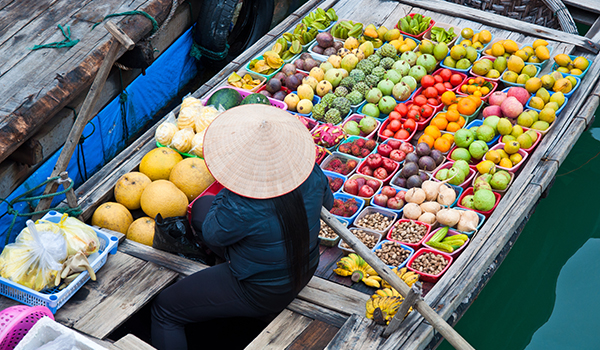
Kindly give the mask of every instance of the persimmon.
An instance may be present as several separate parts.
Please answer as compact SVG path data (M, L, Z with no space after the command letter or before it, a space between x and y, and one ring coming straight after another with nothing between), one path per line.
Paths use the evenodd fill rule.
M456 110L448 110L446 113L446 119L450 122L456 122L458 121L460 117L460 113Z
M445 117L436 117L431 121L431 125L436 127L440 130L445 130L448 124L448 122Z
M458 121L457 122L461 128L465 125L466 121L464 117L462 116L460 116Z
M467 98L462 98L458 103L458 107L457 109L460 114L467 115L471 115L475 112L478 107L474 101L470 98L466 97ZM458 117L456 120L451 120L454 121L458 121Z
M455 122L449 122L447 127L446 130L446 131L451 132L455 132L461 128L459 124Z

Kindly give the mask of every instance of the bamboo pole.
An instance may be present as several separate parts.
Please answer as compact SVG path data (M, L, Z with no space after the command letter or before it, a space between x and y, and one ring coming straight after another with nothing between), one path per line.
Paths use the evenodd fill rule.
M327 224L360 256L385 280L405 298L409 295L410 287L386 265L367 247L355 236L338 220L326 209L322 206L321 211L321 219ZM418 299L415 303L414 308L457 350L473 350L475 349L428 305L422 299Z

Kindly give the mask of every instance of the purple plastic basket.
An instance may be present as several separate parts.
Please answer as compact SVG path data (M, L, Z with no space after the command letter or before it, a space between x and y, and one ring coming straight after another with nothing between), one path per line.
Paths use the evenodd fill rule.
M53 321L54 319L52 312L46 306L36 306L16 305L0 311L0 349L5 350L14 349L17 345L35 324L40 319L43 317L50 317Z

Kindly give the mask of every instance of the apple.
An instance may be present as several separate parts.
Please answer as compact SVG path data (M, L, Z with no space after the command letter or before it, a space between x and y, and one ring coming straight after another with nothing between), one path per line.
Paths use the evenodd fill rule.
M360 188L366 184L366 179L362 177L358 177L354 180L356 180L358 185L357 188Z
M357 181L354 179L350 179L346 181L344 185L344 191L350 194L357 195L358 193L358 189L359 189Z
M397 166L397 163L392 160L388 158L383 158L383 167L386 171L389 174L393 173Z
M406 142L405 143L401 143L399 150L405 153L406 154L413 152L414 148L410 143Z
M395 197L396 198L400 200L404 200L406 193L405 191L398 191Z
M399 148L402 143L401 141L394 139L388 139L387 144L394 150L400 149Z
M379 144L377 148L377 153L384 157L389 157L393 149L389 144Z
M365 166L359 171L363 174L369 176L373 176L373 169L368 166Z
M373 172L373 176L378 179L383 180L387 178L388 177L388 173L386 169L382 167L379 167Z
M378 194L373 197L373 201L376 205L380 206L385 207L387 206L388 198L389 197L383 194Z
M391 197L393 198L389 198L387 202L387 207L391 209L398 210L402 209L404 205L404 201L401 199L396 198L398 197Z
M377 181L372 179L368 179L366 182L366 185L373 189L373 191L377 191L379 189L380 185L381 184Z
M382 187L381 194L383 194L390 198L396 196L396 190L392 187L387 185Z
M405 153L400 150L396 149L390 153L389 158L397 162L401 162L405 159L406 155Z
M373 154L370 154L366 159L366 165L372 169L376 169L382 166L383 164L383 159L381 155L377 153Z
M374 191L370 186L366 185L365 185L361 187L358 192L358 196L365 197L369 197L373 196L374 192Z
M472 131L468 129L460 129L458 130L457 130L454 137L454 141L457 147L468 148L471 143L475 140L475 133Z

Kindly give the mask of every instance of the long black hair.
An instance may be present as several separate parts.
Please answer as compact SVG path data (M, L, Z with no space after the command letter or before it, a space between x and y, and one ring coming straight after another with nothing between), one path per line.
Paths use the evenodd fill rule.
M293 286L295 292L299 292L305 279L309 269L309 231L308 220L302 194L298 187L291 192L274 198L274 207L282 232L287 254L287 263Z

